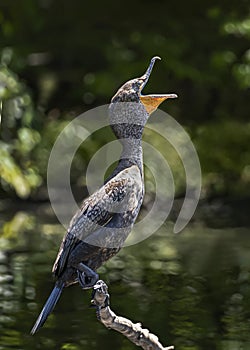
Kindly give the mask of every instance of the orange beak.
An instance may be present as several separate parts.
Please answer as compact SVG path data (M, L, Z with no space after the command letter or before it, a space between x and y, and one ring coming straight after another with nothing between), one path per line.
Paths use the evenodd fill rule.
M141 95L140 98L141 101L149 115L153 113L158 107L162 102L169 98L175 98L179 97L175 94L167 94L165 95L161 94L157 94L155 95Z

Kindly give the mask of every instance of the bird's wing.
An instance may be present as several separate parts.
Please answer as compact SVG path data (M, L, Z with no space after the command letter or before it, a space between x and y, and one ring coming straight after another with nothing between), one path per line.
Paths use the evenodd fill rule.
M72 219L66 234L63 240L53 268L53 272L56 276L60 276L66 265L69 255L79 241L84 239L99 228L105 226L111 220L115 213L128 210L133 211L138 205L139 198L141 198L143 189L142 183L142 179L139 168L135 165L132 166L121 171L98 190L86 199L83 202L81 206Z

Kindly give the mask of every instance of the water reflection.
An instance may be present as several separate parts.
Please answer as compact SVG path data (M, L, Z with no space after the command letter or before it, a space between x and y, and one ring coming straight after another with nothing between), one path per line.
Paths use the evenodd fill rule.
M124 315L135 321L140 321L153 332L157 334L165 345L174 344L177 349L250 349L250 236L247 228L219 229L210 229L194 222L180 235L172 234L172 224L165 225L159 232L140 244L126 248L99 270L101 276L110 286L112 308L119 314ZM0 277L0 349L56 349L69 350L107 348L127 349L135 347L120 335L106 329L97 322L94 310L90 308L91 292L82 291L78 285L65 290L55 310L39 333L32 337L29 332L44 302L53 286L53 282L50 272L63 231L62 227L45 217L40 221L26 212L18 212L1 228Z

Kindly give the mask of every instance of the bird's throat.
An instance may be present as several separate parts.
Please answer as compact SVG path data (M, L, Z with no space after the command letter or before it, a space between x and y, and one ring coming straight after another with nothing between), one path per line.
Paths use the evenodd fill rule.
M124 139L120 140L122 144L123 148L122 153L120 158L120 162L122 162L126 160L129 160L130 164L134 164L137 165L140 169L142 172L143 160L143 153L142 148L141 139L129 138Z

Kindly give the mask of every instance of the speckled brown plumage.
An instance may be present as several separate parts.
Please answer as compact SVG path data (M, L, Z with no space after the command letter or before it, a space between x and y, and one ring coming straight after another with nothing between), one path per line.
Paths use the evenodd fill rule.
M174 95L148 95L146 99L140 93L147 82L152 70L155 60L159 57L154 57L151 62L146 72L142 77L128 81L117 92L112 99L109 109L111 129L122 144L123 150L118 166L100 189L84 200L80 208L71 220L69 227L60 247L53 269L53 273L57 280L53 290L38 318L31 332L33 334L42 326L53 309L64 287L77 282L85 289L93 287L98 278L96 271L103 263L118 253L131 230L138 215L143 199L144 192L143 173L143 165L141 141L144 127L149 117L151 105L155 108L160 103L156 102L156 97L161 101L169 97L177 97Z
M82 262L95 271L104 262L118 252L127 236L136 217L143 198L143 187L142 176L137 166L133 165L121 171L113 177L102 187L83 202L79 210L72 219L67 233L64 238L54 265L53 272L57 278L65 279L64 272L67 266L73 266L77 268L78 264ZM74 275L70 280L68 275L65 282L67 285L76 282Z

